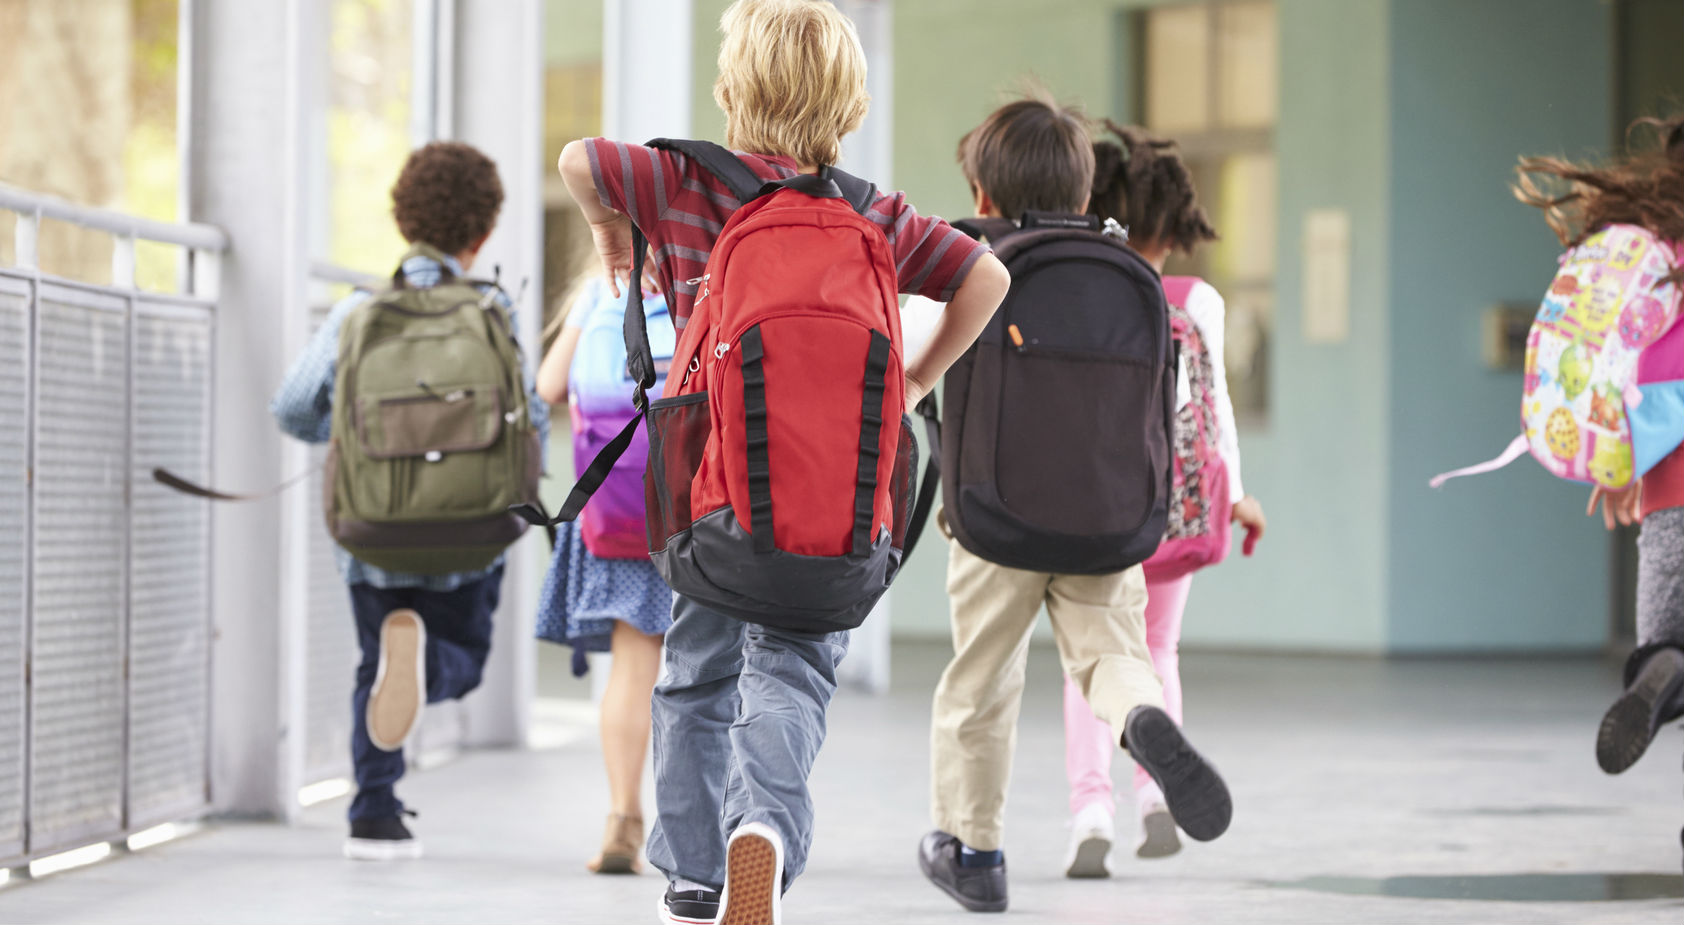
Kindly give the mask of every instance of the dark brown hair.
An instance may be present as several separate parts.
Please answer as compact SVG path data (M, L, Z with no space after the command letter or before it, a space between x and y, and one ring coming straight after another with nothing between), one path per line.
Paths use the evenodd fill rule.
M1103 219L1113 219L1127 228L1135 245L1152 244L1190 253L1199 245L1219 238L1204 209L1199 205L1191 175L1172 141L1154 137L1136 126L1121 126L1107 118L1103 127L1117 140L1103 139L1094 144L1096 166L1089 212Z
M1000 107L960 140L957 157L970 184L985 193L1004 217L1018 219L1028 210L1063 212L1080 212L1087 197L1095 164L1086 120L1077 110L1059 106L1038 94Z
M394 217L401 235L408 241L428 244L452 256L481 241L494 228L504 195L494 162L473 146L457 142L433 142L411 153L391 191Z
M1665 120L1646 118L1632 123L1627 132L1628 150L1626 157L1606 165L1578 164L1556 157L1523 157L1516 169L1517 178L1513 191L1520 201L1544 210L1546 221L1564 245L1572 248L1608 224L1640 225L1665 241L1684 242L1684 114ZM1655 128L1660 144L1636 150L1629 139L1644 126ZM1670 282L1684 281L1684 266L1666 278Z

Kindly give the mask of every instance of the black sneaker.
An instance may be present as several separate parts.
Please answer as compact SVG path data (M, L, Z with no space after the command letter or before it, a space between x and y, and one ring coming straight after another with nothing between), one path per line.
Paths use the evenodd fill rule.
M1164 794L1167 807L1176 824L1190 837L1199 841L1210 841L1223 834L1231 823L1232 803L1228 788L1216 769L1193 748L1172 718L1162 709L1143 705L1132 710L1125 721L1123 744L1140 767L1146 770Z
M344 856L349 859L378 861L421 858L422 846L398 816L353 820L350 825L350 834L343 846Z
M961 842L954 836L941 831L933 831L924 837L919 846L919 866L927 879L966 909L973 912L1004 912L1008 906L1006 867L1004 861L990 866L966 867L960 863Z
M719 914L720 892L702 889L680 891L670 885L658 905L658 918L665 925L713 925Z
M1599 765L1606 774L1619 774L1630 768L1641 758L1661 725L1667 721L1684 686L1684 651L1674 648L1659 648L1647 656L1628 684L1624 692L1607 711L1599 727L1595 754Z

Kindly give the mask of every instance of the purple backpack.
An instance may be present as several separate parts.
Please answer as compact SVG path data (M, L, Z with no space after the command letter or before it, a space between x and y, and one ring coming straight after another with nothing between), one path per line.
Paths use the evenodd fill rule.
M1227 469L1218 449L1218 422L1213 360L1194 321L1185 308L1191 292L1201 280L1195 277L1164 277L1163 284L1169 308L1172 333L1186 371L1191 399L1175 413L1172 453L1172 484L1165 538L1154 555L1143 564L1149 581L1172 580L1224 560L1229 552L1231 501Z
M582 472L637 413L631 399L633 383L628 372L623 327L625 301L612 296L605 283L593 281L581 297L581 336L569 374L570 416L572 427L576 471ZM580 514L579 521L586 549L596 557L615 559L648 559L644 476L648 455L647 431L639 427L628 448ZM659 377L664 378L674 350L676 337L663 295L646 293L643 303L650 343Z

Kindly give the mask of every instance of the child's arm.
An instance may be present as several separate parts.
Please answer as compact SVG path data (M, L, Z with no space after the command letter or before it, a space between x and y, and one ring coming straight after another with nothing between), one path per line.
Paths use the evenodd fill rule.
M991 252L980 256L941 315L927 343L906 365L906 405L909 410L929 392L932 386L978 337L1007 293L1010 283L1009 272Z
M582 332L581 328L569 324L564 326L545 355L538 372L536 385L539 395L547 402L553 405L565 404L568 399L568 383L571 364Z
M360 291L340 301L312 335L305 348L293 362L272 399L270 409L282 431L302 441L313 443L327 443L331 436L331 414L340 328L352 309L366 301L369 295Z
M590 226L596 250L602 261L612 294L617 297L623 295L620 285L620 279L630 280L632 261L632 224L627 215L603 205L590 163L588 140L576 140L566 145L558 161L558 169L569 192L578 204Z

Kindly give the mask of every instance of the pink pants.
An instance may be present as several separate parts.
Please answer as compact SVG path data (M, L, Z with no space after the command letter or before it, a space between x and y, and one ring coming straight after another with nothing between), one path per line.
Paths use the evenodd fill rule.
M1070 807L1073 814L1090 804L1101 802L1109 811L1114 805L1110 765L1119 744L1110 727L1096 718L1077 686L1066 676L1064 691L1064 713L1066 736L1066 767L1070 790ZM1147 583L1148 599L1145 616L1147 643L1155 669L1163 685L1163 697L1167 712L1179 725L1183 717L1178 648L1183 615L1192 579L1191 574L1173 580ZM1137 767L1135 773L1136 793L1157 791L1149 775Z

